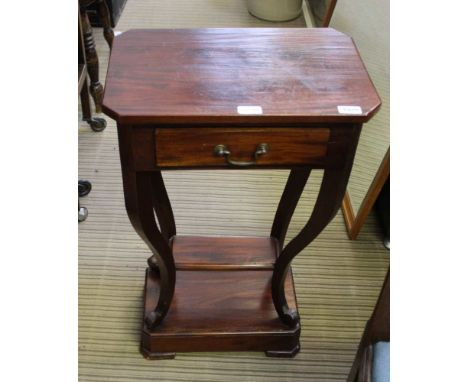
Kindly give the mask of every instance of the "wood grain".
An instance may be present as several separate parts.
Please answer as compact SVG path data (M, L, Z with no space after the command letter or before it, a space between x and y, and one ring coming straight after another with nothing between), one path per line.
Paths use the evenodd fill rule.
M169 353L199 351L282 351L285 357L296 355L299 343L300 325L290 329L280 321L272 303L271 290L271 271L267 270L263 271L255 270L239 272L235 271L214 272L210 271L186 271L178 270L177 283L173 302L166 318L155 330L149 331L143 328L142 335L142 353L149 358L167 358ZM159 290L159 279L157 273L148 270L145 291L145 316L154 310ZM296 307L294 287L290 272L286 284L286 292L292 306Z
M214 155L214 149L217 144L224 144L232 154L232 158L242 161L252 161L257 145L263 143L267 143L269 147L268 153L257 158L256 165L300 165L318 163L318 159L325 158L327 151L327 144L331 131L327 128L307 129L303 128L196 128L161 128L156 130L155 136L156 148L156 164L161 167L202 166L229 167L224 157Z
M271 360L254 353L189 353L179 357L176 362L149 362L136 354L141 339L135 330L141 326L143 277L146 257L151 253L134 232L125 213L117 144L117 130L114 121L108 119L108 127L99 137L83 123L79 130L79 175L93 181L93 192L85 199L91 213L87 221L79 226L79 381L94 382L102 379L125 382L158 380L162 381L197 382L211 380L235 382L239 380L265 382L294 380L327 381L344 381L351 365L365 322L370 315L383 280L388 262L388 251L382 247L379 226L374 214L369 217L357 242L348 241L341 216L337 216L316 241L295 258L292 266L303 326L301 330L301 353L296 360ZM258 236L268 235L277 204L287 178L286 170L235 171L223 169L215 171L168 171L163 174L174 209L179 233L195 235L243 235L247 233ZM268 27L267 23L251 17L246 10L244 0L219 0L213 8L213 0L185 0L174 2L147 0L129 1L119 23L119 30L124 31L130 28L170 28L240 26ZM299 231L310 214L323 173L314 171L290 225L289 236ZM95 33L98 53L101 59L100 78L106 77L108 47L101 33ZM304 23L299 19L292 23L274 24L275 27L300 26ZM358 24L354 18L349 25ZM371 10L373 2L367 2ZM150 162L154 166L154 154Z
M143 326L141 352L145 357L153 359L173 358L176 352L205 351L265 351L268 356L283 357L294 357L299 350L300 324L289 328L280 321L273 305L271 293L271 282L272 268L278 254L278 242L273 238L235 237L193 237L175 236L172 241L172 248L177 270L177 282L172 303L166 318L156 329ZM147 269L144 316L146 317L154 311L159 298L161 283L159 272ZM291 307L297 308L292 273L288 272L285 284L285 294Z
M79 92L80 92L85 82L85 81L87 74L86 70L86 65L84 64L78 64L78 86Z
M134 143L131 129L126 129L118 126L119 146L123 185L127 214L134 229L152 252L149 263L151 267L157 268L162 281L161 291L158 302L153 312L144 318L147 326L153 327L163 320L171 304L176 280L175 266L172 251L167 240L160 231L155 219L153 198L155 193L160 195L166 193L159 190L153 189L155 175L147 172L134 172L132 155ZM158 186L164 188L163 183Z
M278 243L275 238L265 237L205 237L175 236L172 241L172 248L177 270L229 270L268 269L272 270L278 254Z
M348 235L350 234L355 218L354 210L353 210L350 198L348 191L346 191L344 196L343 199L341 208L346 228L347 228Z
M116 121L127 124L142 123L244 123L292 122L296 123L327 122L367 122L379 107L380 100L351 38L330 28L304 29L255 28L251 29L188 29L130 30L117 37L114 42L107 77L103 110ZM262 106L263 115L238 115L236 106ZM338 112L337 105L353 105L362 107L362 115L345 115Z
M127 212L136 231L154 253L149 259L141 350L148 358L167 358L179 351L263 350L269 356L292 357L299 351L299 318L290 269L292 259L318 236L335 215L343 198L362 125L378 108L380 101L351 40L338 32L326 29L318 32L299 30L280 32L276 30L219 29L215 30L160 30L132 31L116 41L109 67L106 112L118 121L120 155ZM291 181L280 202L280 212L273 229L278 237L259 239L223 238L174 238L175 222L160 170L188 168L233 168L248 168L306 168L305 172L293 171ZM293 212L312 167L325 170L317 201L310 218L296 237L278 254ZM237 105L250 105L260 101L263 112L253 116L238 115ZM360 115L338 114L337 105L354 105L363 109ZM155 212L161 226L156 225ZM153 165L146 163L152 157Z
M280 250L282 250L291 219L311 173L311 168L303 168L301 169L292 169L287 181L276 212L270 235L278 240Z
M86 62L87 66L86 66L90 80L90 84L89 91L94 101L97 114L101 112L104 88L99 79L99 61L96 49L92 28L86 10L89 0L80 0L79 5L84 43Z
M338 211L344 196L361 130L361 126L357 125L352 129L348 130L354 134L348 140L345 164L341 169L325 169L316 203L309 219L302 230L289 242L281 252L275 265L272 282L272 296L278 314L283 321L289 325L293 326L298 322L299 318L298 313L288 306L283 285L289 271L290 264L294 258L308 245L313 241L330 222L334 217ZM336 139L332 135L331 140Z

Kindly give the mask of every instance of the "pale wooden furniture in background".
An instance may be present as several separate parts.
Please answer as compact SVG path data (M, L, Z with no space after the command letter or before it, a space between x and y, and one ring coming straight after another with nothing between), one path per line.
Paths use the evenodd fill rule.
M355 0L351 1L337 1L330 26L351 36L355 43L368 70L370 76L382 99L381 111L372 121L363 128L347 190L343 203L343 212L349 236L353 240L357 238L373 206L376 199L389 176L390 168L390 119L389 112L390 108L389 41L389 0ZM321 3L321 0L309 0L313 3Z
M347 191L343 200L342 209L349 237L353 240L356 239L364 223L375 203L385 183L390 175L390 148L389 148L383 160L365 197L360 206L359 210L355 212L352 205L348 191Z
M309 2L309 7L312 12L312 16L314 20L315 27L328 27L330 23L337 1L338 0L305 0Z

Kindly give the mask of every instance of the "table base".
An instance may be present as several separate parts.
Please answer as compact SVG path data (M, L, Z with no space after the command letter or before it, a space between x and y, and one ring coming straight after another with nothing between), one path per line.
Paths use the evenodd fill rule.
M291 328L281 322L274 307L271 294L271 279L274 260L277 256L276 238L232 238L186 237L174 236L172 243L177 270L177 280L174 297L167 315L162 323L151 331L143 324L141 336L141 352L146 358L153 359L175 358L175 352L234 351L264 351L267 356L286 357L294 357L299 350L300 323ZM154 310L159 296L159 272L148 268L146 272L145 299L145 315ZM286 296L290 307L297 309L293 278L290 270L285 283Z

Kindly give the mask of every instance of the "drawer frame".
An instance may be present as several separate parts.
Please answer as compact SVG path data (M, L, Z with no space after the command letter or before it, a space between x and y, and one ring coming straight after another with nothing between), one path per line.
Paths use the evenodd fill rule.
M341 168L345 163L349 140L353 138L356 129L360 129L360 125L335 125L322 124L305 127L301 126L269 126L236 128L231 126L217 126L209 127L164 125L164 126L147 125L132 126L126 125L126 129L131 129L134 166L135 170L145 171L160 170L195 169L266 169L270 168L283 169L289 169L297 167L308 167L312 169ZM270 147L270 153L259 159L253 166L241 167L228 165L225 158L214 155L213 150L216 144L225 144L232 152L233 159L245 161L251 160L256 146L260 143L268 143ZM292 152L292 158L286 158L287 152ZM310 148L311 154L306 153L306 148ZM301 152L293 152L298 146ZM192 130L194 139L188 135ZM282 154L276 153L272 150L279 150ZM239 140L239 135L246 135ZM305 140L300 142L304 136Z

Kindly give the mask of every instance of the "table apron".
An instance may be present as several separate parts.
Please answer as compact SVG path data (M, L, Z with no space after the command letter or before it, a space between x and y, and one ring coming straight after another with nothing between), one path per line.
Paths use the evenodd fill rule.
M125 155L132 157L130 161L134 171L184 170L190 169L227 170L232 169L241 170L262 169L289 169L296 168L327 169L340 168L345 165L349 147L348 143L354 136L360 132L361 125L329 125L311 128L296 128L272 127L264 128L202 127L178 128L174 127L132 126L119 124L119 129L130 129L131 142L131 150L125 150ZM270 151L266 154L255 159L255 163L244 166L230 165L225 157L217 156L213 151L216 145L223 144L232 154L232 158L244 162L253 161L255 149L262 143L266 143Z

